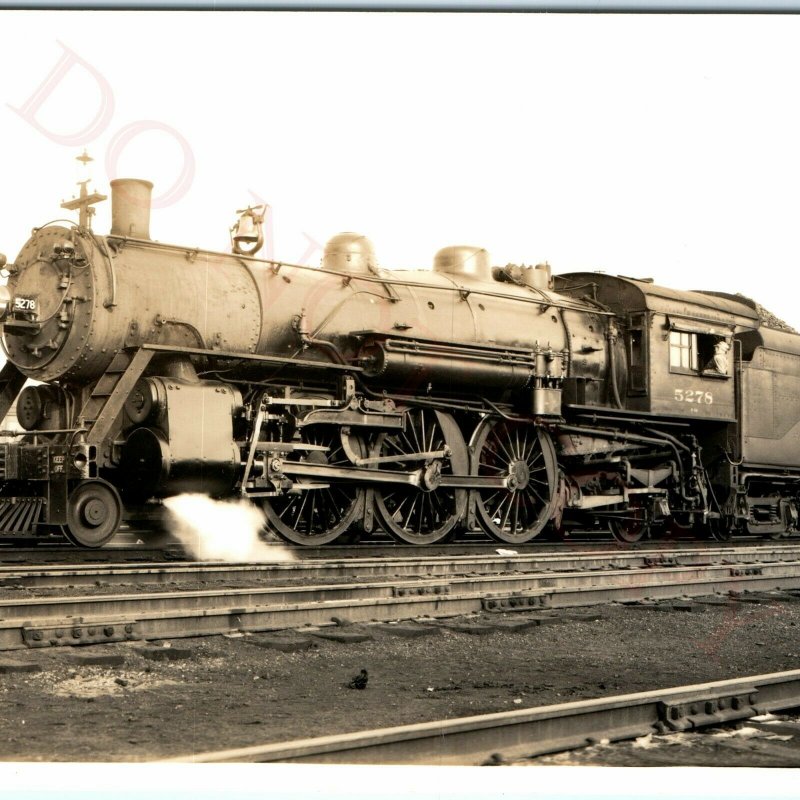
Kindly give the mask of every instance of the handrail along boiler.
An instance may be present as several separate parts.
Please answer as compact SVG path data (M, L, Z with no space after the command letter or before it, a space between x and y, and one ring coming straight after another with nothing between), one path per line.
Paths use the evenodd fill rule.
M244 210L229 254L152 241L149 232L150 183L124 178L112 182L112 229L107 236L91 231L86 213L79 224L55 222L36 229L8 270L8 285L0 288L2 339L7 361L0 375L0 415L7 420L13 405L22 431L0 437L0 536L17 540L64 535L78 545L97 548L112 538L124 519L141 520L160 508L159 499L183 492L249 498L263 508L269 529L294 543L316 545L381 530L404 542L431 545L463 529L480 528L497 541L519 543L573 524L607 526L624 543L677 527L725 539L736 531L778 537L797 531L800 492L800 339L747 298L710 292L673 291L642 280L588 272L551 276L549 265L492 267L487 251L471 246L446 247L436 254L432 270L390 271L379 268L369 239L344 233L327 242L320 269L256 258L263 214Z

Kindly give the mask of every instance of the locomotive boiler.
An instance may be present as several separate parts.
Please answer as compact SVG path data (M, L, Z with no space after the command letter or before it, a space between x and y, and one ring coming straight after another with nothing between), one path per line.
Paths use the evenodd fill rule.
M78 224L51 223L36 230L8 269L0 307L6 364L0 376L0 416L14 405L22 433L0 438L0 536L27 540L62 534L80 546L97 547L111 539L123 520L157 519L161 498L186 491L249 499L263 508L269 530L298 544L322 544L379 530L416 545L438 542L460 530L480 528L499 542L522 543L543 532L600 520L625 542L679 526L725 539L736 531L786 536L797 528L800 475L800 335L770 328L758 305L743 298L663 289L647 282L586 272L552 277L549 265L493 267L485 249L449 246L435 254L432 271L382 270L368 238L342 233L328 241L319 269L256 258L258 214L248 208L237 223L231 254L157 242L149 234L150 183L126 178L112 182L112 227L108 236L92 232L84 206Z

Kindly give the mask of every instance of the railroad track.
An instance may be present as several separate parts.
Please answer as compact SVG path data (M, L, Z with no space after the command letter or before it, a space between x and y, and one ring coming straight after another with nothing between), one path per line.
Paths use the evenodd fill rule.
M305 763L467 765L508 763L542 754L563 751L606 740L619 741L665 732L695 730L800 706L800 670L563 704L280 743L187 755L167 761L214 763L239 762L290 762ZM800 765L800 750L786 750L784 765Z
M421 547L388 540L370 540L348 545L298 546L286 542L268 541L260 543L266 552L273 550L283 553L290 553L299 560L405 557L417 558L424 550L424 555L453 557L462 555L491 554L500 549L510 550L520 554L566 551L596 551L623 553L647 552L654 550L685 550L772 546L776 542L756 540L752 537L737 537L726 543L690 539L680 540L651 540L630 544L620 544L594 533L573 535L566 540L550 541L539 539L520 545L505 545L482 538L468 538L444 544ZM146 533L141 540L132 535L119 536L111 543L99 549L83 549L61 543L43 542L33 546L24 547L0 543L0 565L29 564L112 564L116 561L134 562L143 561L169 562L189 559L190 555L178 540L169 535ZM800 536L795 542L800 546ZM796 540L782 540L788 543Z
M162 566L110 562L78 566L55 564L0 566L0 588L51 588L144 585L215 583L280 584L339 579L344 576L375 577L452 577L472 575L497 575L505 573L528 573L699 566L773 564L800 560L800 545L771 544L752 547L651 548L634 551L570 549L550 552L530 552L504 556L494 552L476 555L432 556L396 556L307 559L298 562L233 564L224 562L174 561Z
M597 553L586 556L580 567L533 567L531 572L520 569L526 557L495 559L483 574L476 574L479 561L468 561L457 566L463 574L448 572L452 566L443 562L442 574L428 574L424 577L394 576L387 580L366 580L362 575L358 582L265 586L184 591L145 592L69 597L27 597L0 601L0 650L207 635L226 633L330 625L335 616L359 623L454 616L484 612L521 611L551 613L556 610L616 602L631 603L646 601L728 596L731 592L752 593L800 589L800 555L789 545L766 550L742 548L737 562L726 547L716 563L710 563L707 549L698 557L706 561L680 565L673 556L647 557L636 566L597 561ZM408 567L418 572L435 569L428 561L417 559ZM399 563L372 565L376 569L400 569ZM318 565L321 570L332 569L331 565ZM153 570L144 569L150 580Z

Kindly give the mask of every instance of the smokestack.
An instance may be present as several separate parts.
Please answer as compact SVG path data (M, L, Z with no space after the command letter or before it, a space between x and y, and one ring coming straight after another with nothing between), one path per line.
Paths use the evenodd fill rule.
M150 239L149 225L150 219L151 197L153 185L150 181L136 179L115 179L110 182L112 193L112 220L111 235L117 236Z

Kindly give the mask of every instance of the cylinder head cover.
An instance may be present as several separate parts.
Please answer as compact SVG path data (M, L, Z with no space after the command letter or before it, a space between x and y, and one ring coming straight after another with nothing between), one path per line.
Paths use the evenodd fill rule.
M124 405L125 412L133 423L138 424L150 421L154 421L166 406L166 391L163 381L150 378L141 378L135 385Z
M112 220L111 235L144 239L150 239L149 225L150 221L151 199L153 184L149 181L137 179L116 179L110 181L112 193Z
M360 234L351 232L342 232L329 239L325 246L322 261L322 268L338 272L367 274L378 267L372 242L366 237Z
M488 251L479 247L464 245L458 245L441 248L434 257L433 271L450 275L468 277L488 281L492 280L491 260Z

